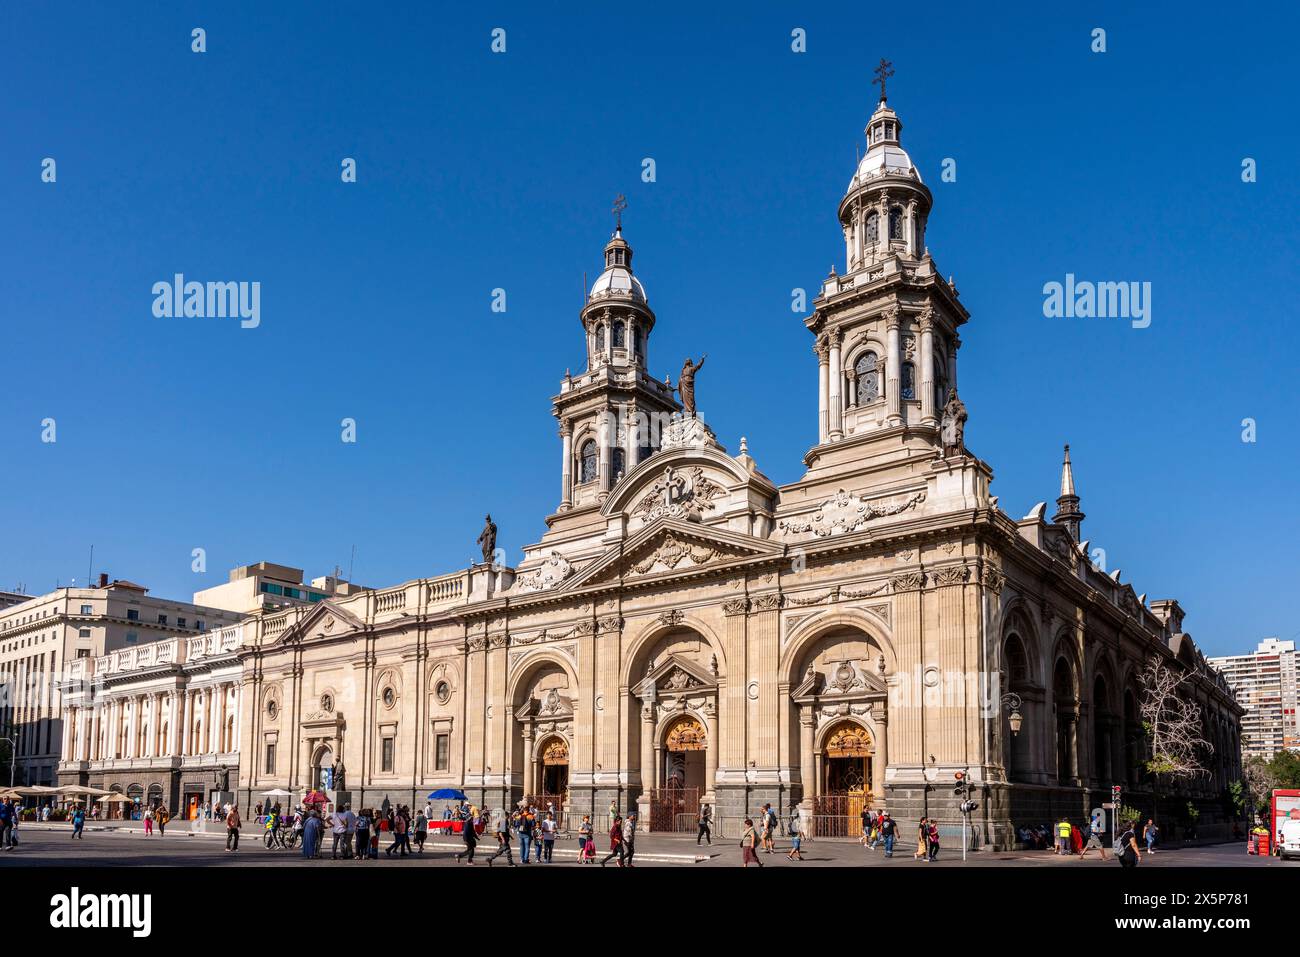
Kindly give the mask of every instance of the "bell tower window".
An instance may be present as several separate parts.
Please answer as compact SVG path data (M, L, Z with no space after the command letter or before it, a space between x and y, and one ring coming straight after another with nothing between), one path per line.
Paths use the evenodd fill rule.
M902 222L903 212L901 207L895 206L889 210L889 238L892 240L902 240Z
M605 350L605 344L606 340L605 333L605 328L603 324L597 324L596 335L596 351L602 354Z
M913 363L909 362L904 362L901 367L901 398L905 400L912 400L916 399L915 381L915 368Z
M616 446L611 451L611 458L612 480L616 481L625 473L625 454L623 448Z
M579 468L579 483L585 483L593 481L597 478L598 458L597 446L595 440L588 440L581 446Z
M877 399L880 393L879 386L878 357L874 351L866 351L857 361L854 366L857 385L856 404L860 406L865 405Z
M623 348L625 345L625 333L626 325L624 321L616 320L613 324L613 348Z
M878 241L878 222L879 218L877 213L873 212L867 216L866 223L866 238L868 243L874 243Z

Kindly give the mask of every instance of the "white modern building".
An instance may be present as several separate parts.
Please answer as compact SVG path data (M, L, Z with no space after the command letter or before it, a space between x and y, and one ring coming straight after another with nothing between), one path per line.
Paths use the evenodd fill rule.
M1243 757L1259 756L1268 759L1283 749L1300 750L1300 733L1297 729L1297 658L1294 641L1269 637L1261 641L1254 652L1242 655L1208 658L1209 663L1224 676L1236 694L1237 700L1246 709L1242 721L1242 745Z

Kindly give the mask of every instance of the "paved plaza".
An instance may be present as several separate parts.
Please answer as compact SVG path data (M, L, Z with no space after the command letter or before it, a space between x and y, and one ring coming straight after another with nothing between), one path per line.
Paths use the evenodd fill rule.
M217 866L396 868L457 865L453 856L464 848L462 842L443 838L426 842L424 854L390 858L382 850L390 842L385 834L378 861L330 861L328 838L322 858L306 861L299 850L269 850L263 846L259 829L244 829L239 852L226 852L223 831L194 832L187 826L171 826L165 835L145 836L138 827L88 827L83 839L73 840L66 825L25 825L20 828L20 848L0 854L0 868L54 866L105 867L128 866ZM787 861L788 841L778 842L778 853L759 855L763 865L785 869L828 866L919 869L964 867L1119 868L1112 858L1103 863L1093 851L1086 859L1059 857L1049 851L973 852L962 862L960 847L944 847L937 862L929 864L911 859L915 847L899 845L893 858L885 859L882 849L868 850L852 840L821 840L804 842L805 861ZM692 835L644 834L637 840L636 864L648 867L740 867L740 852L736 840L718 840L711 846L697 846ZM1300 867L1300 863L1247 856L1242 843L1167 848L1143 859L1141 867ZM576 839L556 841L552 867L577 867ZM483 842L475 856L479 867L495 848L495 843ZM517 840L512 854L518 862ZM505 865L503 856L493 866Z

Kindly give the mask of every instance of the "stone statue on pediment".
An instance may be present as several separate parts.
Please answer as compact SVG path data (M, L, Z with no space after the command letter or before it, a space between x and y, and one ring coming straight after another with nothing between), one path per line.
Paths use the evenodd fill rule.
M701 369L708 355L704 354L698 363L694 363L688 356L685 361L679 379L677 390L679 392L685 416L692 417L697 415L694 391L694 381L696 373Z
M497 527L488 513L485 517L485 525L475 543L481 545L483 562L490 565L493 561L496 547Z

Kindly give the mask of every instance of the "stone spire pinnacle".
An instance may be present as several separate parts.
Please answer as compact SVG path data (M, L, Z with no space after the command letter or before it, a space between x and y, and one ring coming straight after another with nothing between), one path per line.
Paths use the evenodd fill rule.
M1080 542L1080 526L1086 516L1079 508L1080 500L1075 488L1069 445L1064 445L1064 457L1061 476L1060 495L1057 500L1058 510L1052 521L1067 528L1075 542Z

